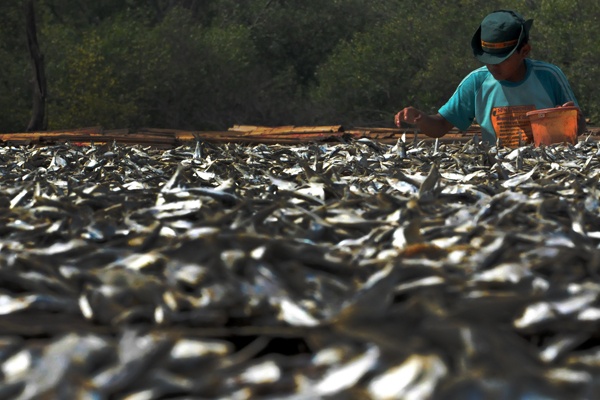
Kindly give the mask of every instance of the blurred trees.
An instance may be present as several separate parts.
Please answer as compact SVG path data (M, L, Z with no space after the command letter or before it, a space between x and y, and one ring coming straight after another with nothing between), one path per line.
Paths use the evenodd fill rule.
M374 124L387 125L392 121L394 112L407 105L413 105L429 112L435 112L453 92L465 74L477 66L470 49L470 39L481 18L479 7L473 9L463 2L458 1L451 7L439 8L439 2L400 1L391 9L387 17L376 22L365 31L355 35L350 41L339 44L329 58L320 64L317 75L320 84L312 91L322 108L327 110L327 118L337 118L344 123L351 121L364 125Z
M600 3L581 0L564 1L560 0L544 0L536 3L532 10L532 16L535 20L532 35L534 42L533 56L540 59L549 60L559 66L568 77L579 103L587 117L591 118L593 125L600 125L600 93L595 85L600 80Z
M25 131L31 117L32 105L31 79L32 75L31 68L29 64L29 51L27 47L27 39L25 25L25 9L23 0L6 0L0 2L0 15L2 15L2 23L0 23L0 69L0 131Z
M586 115L594 122L600 118L600 96L591 84L599 79L599 4L581 0L539 0L487 1L484 7L476 0L380 0L368 2L359 0L99 0L35 0L39 43L45 58L47 81L47 117L49 129L64 129L96 125L111 128L146 126L220 131L236 124L282 125L287 124L328 124L392 126L392 115L404 105L413 105L434 113L447 99L467 72L479 66L470 53L470 38L485 14L499 8L513 8L535 21L531 37L532 57L558 64L568 77ZM31 79L24 20L23 0L3 0L0 5L3 22L0 26L0 132L24 131L31 116Z

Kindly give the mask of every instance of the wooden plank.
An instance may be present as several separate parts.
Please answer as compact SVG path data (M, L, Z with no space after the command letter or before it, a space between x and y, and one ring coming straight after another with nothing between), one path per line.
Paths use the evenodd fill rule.
M291 125L287 126L267 127L263 126L244 126L236 125L228 130L230 131L243 132L252 135L265 135L288 134L308 133L315 132L340 132L344 130L341 125L325 126L295 126Z
M92 143L110 143L114 142L134 145L138 144L159 147L172 147L197 140L221 143L236 143L297 144L313 142L342 141L346 138L357 139L364 138L385 143L395 143L405 135L407 142L420 141L431 141L435 140L411 128L354 128L350 130L344 130L341 125L321 126L293 126L267 127L245 126L237 125L227 131L196 131L154 128L142 128L135 132L131 132L127 129L104 130L100 127L92 127L58 131L16 133L0 134L0 143L25 145L30 144L45 145L66 142L75 143L79 145L88 145ZM473 135L481 132L480 127L473 125L465 133L454 129L438 140L442 143L464 142L472 139ZM589 127L588 132L580 137L581 141L589 136L591 140L598 140L600 133L600 127Z
M223 133L208 135L201 134L196 136L200 139L208 141L232 141L230 142L240 141L249 142L247 141L264 142L268 141L271 142L277 141L294 142L299 142L322 141L332 139L341 138L345 134L342 132L337 132L333 133L327 132L315 132L311 133L298 133L300 134L292 133L275 134L259 135L240 135Z
M257 126L247 125L234 125L233 127L229 128L229 131L248 132L253 131L261 127Z
M104 130L103 132L104 134L113 135L125 135L130 133L129 129L127 128L122 128L124 129L120 129Z

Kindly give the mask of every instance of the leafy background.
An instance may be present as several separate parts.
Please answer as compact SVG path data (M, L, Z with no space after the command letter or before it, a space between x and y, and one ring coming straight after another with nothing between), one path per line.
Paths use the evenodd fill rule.
M299 124L342 124L346 126L392 126L392 114L408 104L433 113L447 100L466 73L480 65L473 59L469 42L481 19L496 8L512 8L535 21L531 35L532 57L558 64L569 79L585 115L595 122L600 116L600 95L593 84L600 81L600 3L580 0L463 1L434 0L426 2L414 0L151 0L39 0L35 1L40 46L45 58L48 87L47 111L48 129L64 129L100 125L106 128L135 128L144 126L201 130L223 130L235 124L277 125ZM0 11L4 21L0 26L0 132L23 132L31 115L31 67L26 43L23 0L1 0Z

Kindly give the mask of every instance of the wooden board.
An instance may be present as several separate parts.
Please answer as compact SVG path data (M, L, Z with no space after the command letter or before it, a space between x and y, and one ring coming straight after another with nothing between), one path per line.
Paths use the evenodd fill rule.
M69 130L0 134L0 144L9 145L48 145L69 142L82 145L109 143L136 144L161 147L174 147L197 140L220 143L247 143L286 144L320 142L336 142L364 138L385 143L394 143L403 138L408 142L419 141L431 141L435 140L411 128L382 128L372 127L354 128L346 130L340 125L322 126L282 126L272 127L241 125L235 125L226 131L197 131L155 128L141 128L134 132L127 129L105 130L100 127L92 127ZM445 143L457 141L464 142L472 139L473 135L481 133L480 126L474 125L464 132L454 129L439 140ZM600 127L588 127L588 133L580 137L585 138L590 136L593 141L600 137Z

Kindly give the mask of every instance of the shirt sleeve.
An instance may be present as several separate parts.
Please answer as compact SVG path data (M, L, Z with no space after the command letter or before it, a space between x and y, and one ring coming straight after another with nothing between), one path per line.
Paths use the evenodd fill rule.
M555 106L559 106L567 102L572 101L579 107L578 103L566 76L558 66L544 62L536 71L538 75L538 78L544 87L547 93L549 93L553 98L555 102Z
M475 117L475 102L477 86L476 74L477 70L465 77L447 103L440 108L438 113L460 130L464 131L467 130L472 123Z

